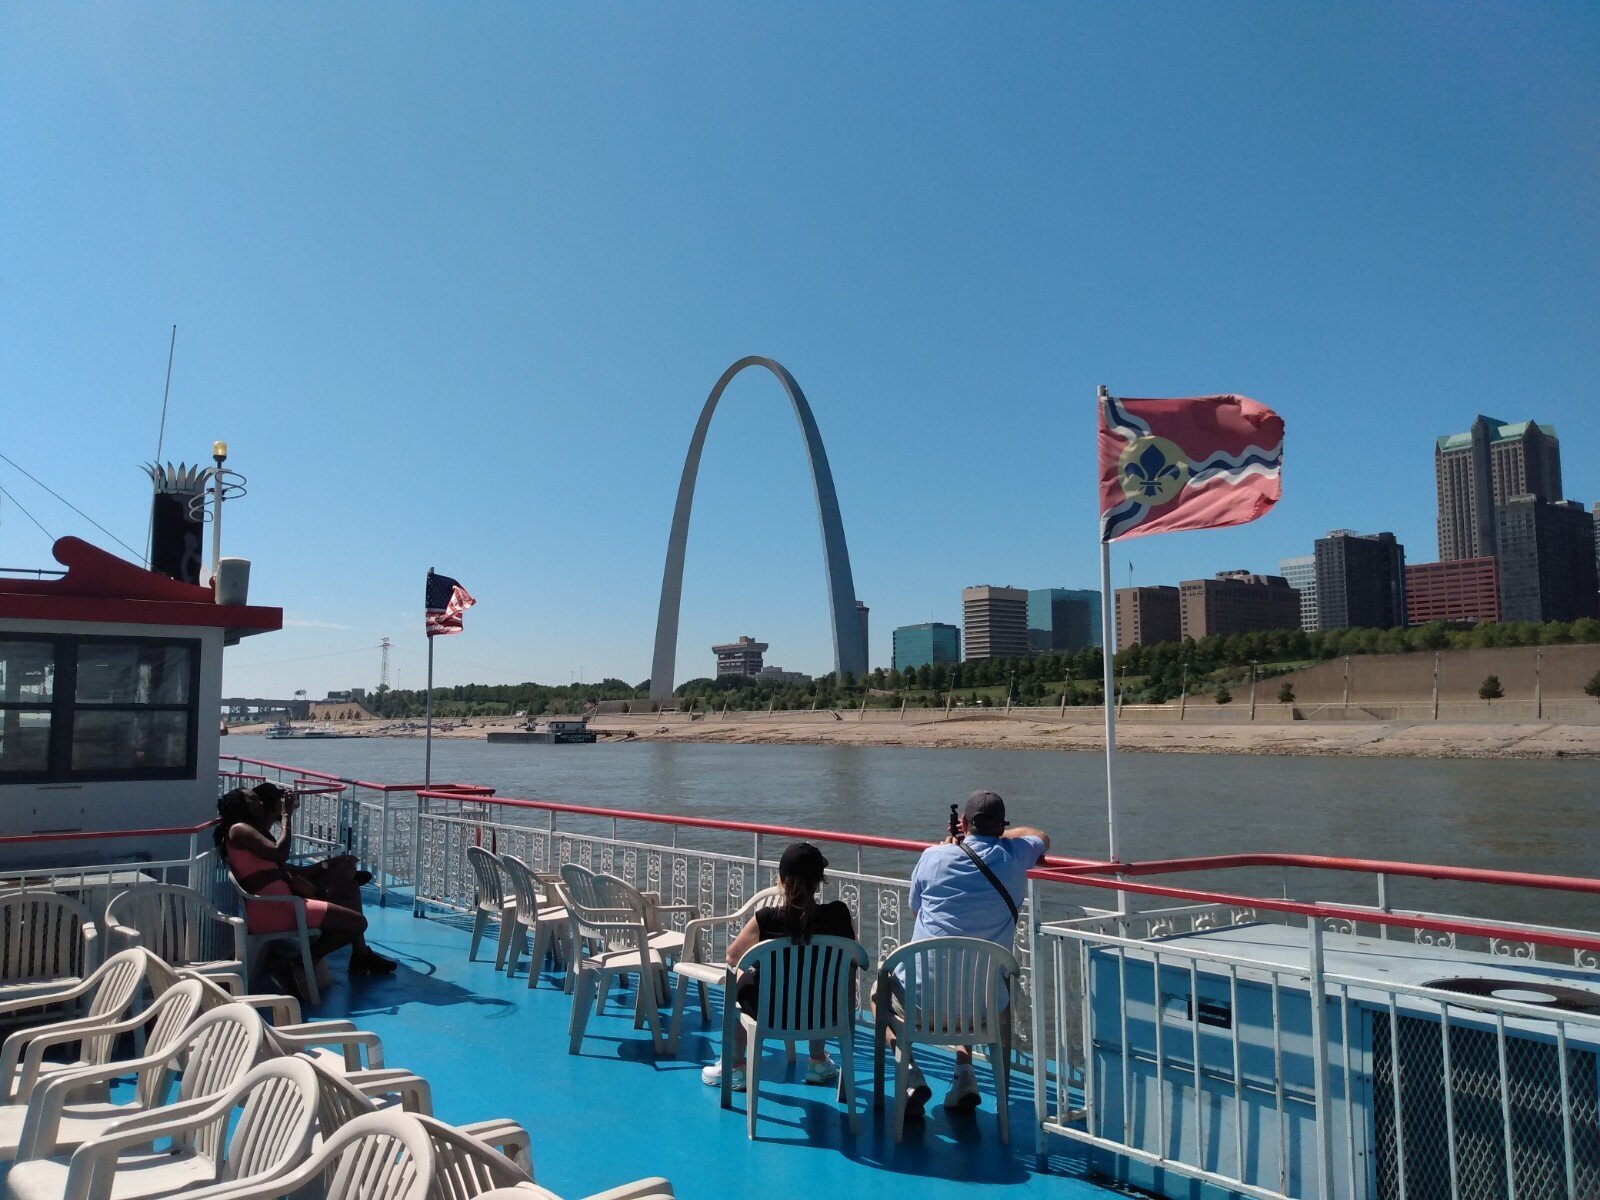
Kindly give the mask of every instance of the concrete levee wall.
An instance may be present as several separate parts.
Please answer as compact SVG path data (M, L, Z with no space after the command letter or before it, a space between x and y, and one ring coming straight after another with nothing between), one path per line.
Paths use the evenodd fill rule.
M1489 674L1498 676L1506 701L1534 701L1536 662L1542 679L1542 696L1547 708L1552 702L1581 701L1598 708L1594 699L1585 696L1583 686L1600 671L1600 644L1453 650L1439 652L1439 697L1442 705L1469 702L1479 705L1478 688ZM1427 704L1431 707L1435 655L1427 650L1404 654L1364 655L1336 658L1307 669L1266 680L1259 686L1274 699L1285 681L1293 686L1296 705L1303 709L1344 702L1346 663L1349 671L1348 703L1364 707Z

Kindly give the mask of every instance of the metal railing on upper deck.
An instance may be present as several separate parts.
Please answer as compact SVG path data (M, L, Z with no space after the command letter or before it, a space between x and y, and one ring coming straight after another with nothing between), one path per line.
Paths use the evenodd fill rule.
M1394 905L1397 879L1600 897L1600 880L1407 863L1274 853L1130 863L1053 859L1032 873L1017 946L1025 974L1016 1000L1019 1043L1031 1053L1039 1153L1055 1135L1087 1147L1096 1168L1148 1187L1172 1176L1207 1182L1253 1198L1600 1197L1600 936L1583 929ZM863 943L879 962L910 935L905 868L920 841L497 797L457 786L376 785L249 759L232 759L239 778L274 776L306 794L297 827L306 847L352 849L390 886L409 885L416 911L469 909L475 899L467 847L515 853L542 871L576 861L708 914L728 912L772 879L781 842L805 837L829 848L831 893L850 905ZM1291 898L1290 878L1364 877L1371 901L1333 903ZM1177 875L1264 870L1284 877L1283 891L1188 886Z

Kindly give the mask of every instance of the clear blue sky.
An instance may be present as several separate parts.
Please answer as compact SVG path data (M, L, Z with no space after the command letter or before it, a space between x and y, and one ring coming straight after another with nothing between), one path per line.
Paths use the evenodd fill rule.
M1599 499L1600 11L1595 5L981 4L63 4L0 8L0 449L131 545L143 548L170 325L179 326L164 458L198 461L223 437L250 493L225 512L225 552L254 560L252 599L285 607L289 628L229 650L227 691L279 695L377 683L380 637L393 638L395 685L423 684L422 591L428 566L458 577L479 598L464 635L438 644L442 683L647 676L671 501L697 411L724 366L752 352L786 363L808 393L832 457L859 594L872 608L871 662L887 664L893 625L959 617L962 585L1097 586L1093 390L1152 396L1238 391L1276 408L1288 423L1284 500L1265 520L1237 530L1135 539L1116 548L1116 582L1170 583L1227 568L1270 570L1331 527L1396 531L1414 562L1435 558L1432 440L1484 413L1557 425L1570 497ZM728 393L707 444L689 549L678 679L711 672L710 643L748 633L771 643L768 662L816 673L832 667L819 537L799 433L774 382L748 373ZM0 462L0 566L50 565L48 532L109 539Z

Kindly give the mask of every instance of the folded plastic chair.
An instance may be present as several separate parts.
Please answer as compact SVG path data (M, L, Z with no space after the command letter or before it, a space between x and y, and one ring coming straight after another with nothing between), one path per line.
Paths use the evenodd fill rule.
M111 1131L118 1121L166 1106L173 1061L179 1062L181 1079L173 1103L207 1098L227 1090L248 1072L264 1050L264 1026L255 1010L243 1005L229 1005L201 1015L179 1036L176 1057L172 1044L134 1061L63 1071L36 1088L30 1096L16 1156L18 1162L61 1154ZM139 1071L139 1084L132 1104L76 1101L73 1096L84 1083L102 1082L131 1071Z
M275 1027L293 1026L302 1023L302 1010L297 997L275 993L244 993L242 978L236 981L224 975L199 975L185 969L174 968L155 955L148 955L146 974L152 993L158 995L185 979L197 980L202 986L202 1010L207 1011L226 1003L242 1003L254 1008ZM237 984L239 991L228 990Z
M195 1196L216 1185L271 1180L293 1168L311 1149L320 1087L315 1067L300 1058L276 1058L257 1064L232 1087L213 1097L181 1102L121 1121L107 1133L80 1146L69 1158L35 1159L13 1165L7 1180L9 1200L149 1200L176 1195ZM153 1150L152 1142L170 1140L166 1149Z
M42 1001L54 1009L77 1003L87 996L88 1006L81 1016L31 1027L8 1035L0 1052L0 1102L13 1103L24 1100L36 1080L67 1067L97 1065L109 1060L116 1038L100 1031L124 1018L145 978L148 957L144 951L135 949L114 954L80 982L35 1001L15 1000L7 1003L29 1008ZM45 1046L57 1048L72 1047L65 1062L43 1060ZM30 1056L28 1049L39 1042L39 1050Z
M415 1118L403 1113L387 1111L362 1114L329 1135L301 1164L269 1180L256 1179L223 1184L187 1195L184 1200L278 1200L308 1188L326 1200L427 1200L435 1171L435 1157L428 1133Z

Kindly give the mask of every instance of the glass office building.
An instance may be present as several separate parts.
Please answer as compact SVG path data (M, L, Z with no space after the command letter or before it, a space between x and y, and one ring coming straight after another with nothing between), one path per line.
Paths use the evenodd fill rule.
M925 665L952 664L961 662L960 644L961 632L959 628L950 624L932 622L897 628L893 631L893 667L902 672Z
M1028 590L1027 610L1029 652L1033 654L1072 652L1102 643L1101 596L1098 590L1047 588Z

